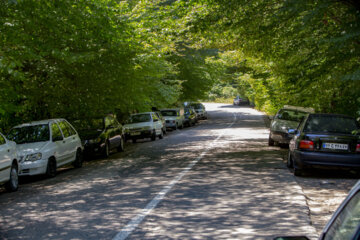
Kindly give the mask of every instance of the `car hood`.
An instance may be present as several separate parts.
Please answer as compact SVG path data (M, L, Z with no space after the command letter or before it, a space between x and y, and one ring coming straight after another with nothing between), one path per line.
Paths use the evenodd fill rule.
M29 154L40 152L50 143L48 142L36 142L34 143L30 143L18 144L16 147L17 153L19 156L23 156Z
M128 124L124 125L124 128L127 129L141 128L144 127L151 126L151 123L153 122L142 122L140 123L136 123Z
M290 129L296 129L298 127L299 123L300 122L292 121L285 120L276 119L272 121L271 126L271 130L274 131L287 132L289 128Z

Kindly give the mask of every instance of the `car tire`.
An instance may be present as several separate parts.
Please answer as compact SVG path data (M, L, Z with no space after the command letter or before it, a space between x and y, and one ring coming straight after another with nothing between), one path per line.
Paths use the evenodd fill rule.
M107 142L106 140L105 145L103 152L103 156L104 158L108 158L110 154L110 147L108 141Z
M166 135L167 133L166 128L164 128L163 131L163 135Z
M10 177L9 181L5 184L5 189L10 192L13 192L18 190L18 183L19 185L18 176L18 168L16 164L14 162L11 167L10 173Z
M286 164L288 168L293 168L293 161L291 156L290 149L288 153L287 163L288 164Z
M303 171L297 168L294 168L294 176L302 176L303 175Z
M155 141L156 139L156 132L154 128L151 138L151 141Z
M163 139L164 135L163 137L163 133L162 130L160 136L159 134L159 139Z
M180 127L180 129L183 129L184 128L184 124L182 123Z
M79 148L76 153L76 157L74 163L73 161L73 166L76 168L81 168L83 163L83 155L81 150Z
M47 177L52 178L56 176L57 170L56 162L55 158L50 158L49 157L47 166L46 175Z
M177 122L174 128L174 130L177 130L178 129L178 125Z
M121 137L119 147L118 145L117 151L119 152L123 152L124 150L124 137Z
M132 140L132 143L136 143L137 141L136 137L135 139L134 137Z
M268 145L270 146L274 146L275 143L273 139L272 140L269 134Z

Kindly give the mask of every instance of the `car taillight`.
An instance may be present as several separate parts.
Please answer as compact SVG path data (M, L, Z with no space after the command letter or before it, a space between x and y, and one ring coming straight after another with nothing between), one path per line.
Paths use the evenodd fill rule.
M309 140L301 140L299 145L299 149L304 149L313 150L314 148L314 142Z
M360 152L360 144L357 144L356 148L356 152Z

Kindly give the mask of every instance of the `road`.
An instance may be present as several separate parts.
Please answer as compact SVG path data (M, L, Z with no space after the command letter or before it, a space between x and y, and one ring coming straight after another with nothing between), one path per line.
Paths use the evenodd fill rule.
M271 239L275 236L286 235L306 235L312 239L316 239L319 232L310 211L312 204L309 197L314 191L308 181L325 182L325 186L330 180L313 178L295 178L284 164L284 150L267 146L268 130L263 114L251 108L220 104L206 104L209 115L209 119L194 127L170 132L164 139L153 142L148 140L126 144L125 152L112 154L109 159L96 159L85 163L82 169L65 168L60 170L56 178L48 179L41 177L24 178L17 193L0 192L0 239L244 239ZM341 200L356 179L349 178L335 191L342 191ZM337 178L332 187L344 182ZM333 208L326 214L328 219Z

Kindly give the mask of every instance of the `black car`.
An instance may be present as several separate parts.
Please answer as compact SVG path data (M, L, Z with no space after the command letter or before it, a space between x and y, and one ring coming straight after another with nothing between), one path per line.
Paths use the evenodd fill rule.
M360 168L360 128L358 122L353 118L345 115L329 114L308 114L296 130L290 128L289 133L294 135L290 142L287 166L294 169L294 175L301 175L304 170L311 167L333 167Z
M108 116L102 118L86 120L77 120L73 122L81 138L84 149L84 155L88 157L95 155L100 154L105 157L108 157L111 151L115 149L118 151L124 151L124 134L122 125L118 122L114 116Z
M197 117L195 110L191 107L187 107L189 108L184 108L184 117L185 119L184 124L190 127L191 126L195 125L196 121L197 121L196 117Z

